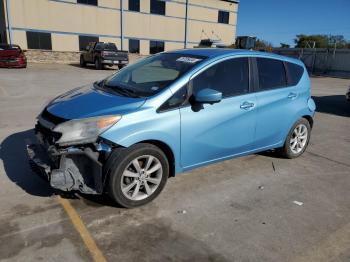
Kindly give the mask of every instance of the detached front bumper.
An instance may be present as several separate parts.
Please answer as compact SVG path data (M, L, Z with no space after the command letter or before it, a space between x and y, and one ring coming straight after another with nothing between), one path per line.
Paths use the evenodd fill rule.
M33 171L49 182L53 188L63 191L79 191L88 194L101 194L103 191L103 184L102 165L98 160L98 153L93 151L88 147L84 148L80 147L72 147L65 149L58 149L53 146L46 147L44 144L27 141L27 151L30 165Z

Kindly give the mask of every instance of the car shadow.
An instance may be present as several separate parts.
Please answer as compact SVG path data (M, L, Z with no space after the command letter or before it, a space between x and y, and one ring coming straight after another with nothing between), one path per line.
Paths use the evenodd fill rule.
M45 181L32 171L29 164L26 149L26 140L30 140L34 142L36 139L33 129L28 130L12 134L3 140L0 146L0 158L3 162L5 172L9 179L27 193L31 195L43 197L49 197L53 195L59 195L63 198L70 199L82 200L86 205L98 207L99 206L122 207L115 203L106 195L88 195L75 192L65 192L56 190L52 188L47 181Z
M75 67L89 70L100 71L100 70L96 70L93 64L89 65L91 64L84 66L86 67L81 67L79 63L70 63L69 66L71 66ZM101 70L110 71L114 71L118 70L118 67L114 66L110 67L108 66L104 66Z
M330 96L313 96L313 98L316 104L316 111L318 112L330 114L340 116L346 117L350 117L350 103L345 99L345 95L332 95Z
M2 142L0 148L0 158L2 159L5 172L9 179L14 183L23 189L27 193L32 195L44 197L48 197L54 194L54 190L50 188L49 184L46 182L33 172L31 170L28 161L28 157L26 151L26 146L25 141L28 139L33 140L35 139L34 130L32 129L12 134L5 138Z

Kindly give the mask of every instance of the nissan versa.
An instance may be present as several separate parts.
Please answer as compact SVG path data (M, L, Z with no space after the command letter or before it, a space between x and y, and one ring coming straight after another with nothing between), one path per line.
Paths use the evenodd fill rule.
M35 129L38 142L28 144L27 148L32 167L46 177L53 188L65 191L77 191L90 194L100 194L106 192L118 203L125 207L135 207L150 202L161 192L170 176L205 165L231 158L271 149L275 149L287 158L294 158L303 154L309 142L315 108L315 104L310 95L310 81L304 65L298 60L271 54L244 50L222 49L192 49L160 53L141 60L90 86L75 89L53 99L40 113Z

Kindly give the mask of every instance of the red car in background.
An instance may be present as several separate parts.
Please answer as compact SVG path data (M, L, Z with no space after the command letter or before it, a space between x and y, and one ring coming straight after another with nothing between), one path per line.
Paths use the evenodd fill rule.
M13 68L25 68L27 65L27 60L25 55L23 51L18 45L0 44L0 67Z

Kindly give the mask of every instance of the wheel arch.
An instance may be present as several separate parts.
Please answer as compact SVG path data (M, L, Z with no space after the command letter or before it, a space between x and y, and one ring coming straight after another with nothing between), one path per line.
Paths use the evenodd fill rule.
M142 143L146 143L151 144L159 148L163 151L166 156L168 160L169 166L169 177L174 177L176 172L175 165L175 156L173 151L169 145L159 140L142 140L144 141L140 141L136 144Z
M312 116L308 115L305 115L301 117L304 118L309 122L311 128L313 128L314 121Z

